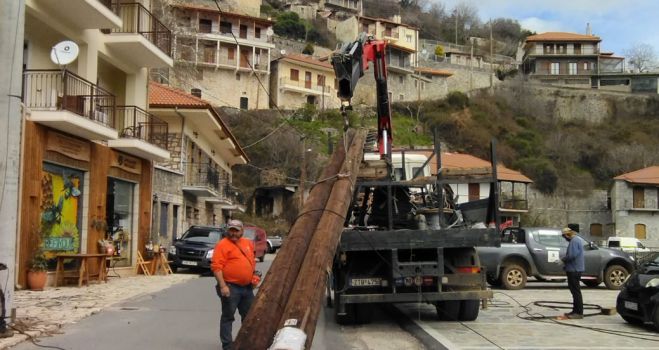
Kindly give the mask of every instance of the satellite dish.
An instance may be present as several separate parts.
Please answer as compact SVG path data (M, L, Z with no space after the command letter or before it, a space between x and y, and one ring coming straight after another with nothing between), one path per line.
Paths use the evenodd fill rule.
M272 36L274 33L272 28L271 27L266 30L266 35L268 36Z
M284 49L283 48L280 52L281 55L286 55L286 50Z
M79 53L79 48L77 44L72 41L67 40L61 42L57 44L52 48L50 57L51 61L58 65L66 65L74 61L77 57Z

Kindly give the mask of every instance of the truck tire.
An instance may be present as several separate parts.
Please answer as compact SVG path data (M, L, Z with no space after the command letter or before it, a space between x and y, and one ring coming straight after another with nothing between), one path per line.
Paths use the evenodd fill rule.
M448 321L455 321L459 320L460 316L461 308L461 300L445 300L443 301L437 301L436 306L437 313L439 320Z
M335 301L334 313L335 315L335 322L340 325L350 325L355 323L355 304L345 304L345 315L339 314L339 304Z
M479 313L480 305L480 299L474 299L472 300L462 300L461 302L459 318L460 321L473 321L477 319Z
M488 284L495 287L500 287L501 285L501 283L499 279L492 277L489 276L489 274L486 278Z
M355 324L369 324L372 320L374 304L363 303L361 304L354 304L354 314L355 314L354 318Z
M604 282L607 288L613 290L619 290L627 279L629 275L628 270L622 266L618 265L612 265L607 267L604 273Z
M511 264L504 267L500 276L500 280L502 285L505 289L512 290L516 290L523 289L525 286L527 281L527 277L525 269L521 266L516 264Z

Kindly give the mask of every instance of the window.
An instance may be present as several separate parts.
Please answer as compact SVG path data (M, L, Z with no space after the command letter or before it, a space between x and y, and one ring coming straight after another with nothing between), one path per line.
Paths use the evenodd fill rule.
M423 169L422 167L412 167L412 171L411 178L414 178L417 173L418 173L418 176L424 176Z
M545 55L546 54L552 54L554 53L554 49L552 44L544 44L543 46Z
M645 208L644 189L645 191L644 187L636 186L634 187L633 188L633 208Z
M246 97L240 97L240 109L248 109L248 98Z
M293 81L299 81L299 71L296 69L290 69L290 80Z
M228 50L228 59L230 60L234 60L235 58L235 48L231 47L229 47Z
M479 199L480 199L480 184L478 183L469 183L468 186L468 201L475 201Z
M241 76L240 73L236 73L236 77L235 75L237 81L240 81L241 80Z
M260 27L256 27L255 30L255 38L260 39L261 37L261 29Z
M577 73L577 63L572 63L572 62L568 64L568 74L571 75L576 75Z
M635 227L635 238L640 239L646 239L646 225L644 224L636 224Z
M324 86L325 84L325 76L320 74L318 74L317 77L317 86Z
M404 100L404 94L399 94L399 100L402 100L400 101Z
M565 44L558 44L556 48L557 48L557 53L561 54L565 54L567 51L567 45Z
M404 78L403 76L399 76L399 83L402 84L404 83Z
M555 63L551 63L551 70L550 74L555 75L561 74L560 73L560 63L554 62Z
M541 244L546 246L557 247L562 247L567 246L567 242L565 240L562 236L560 231L556 230L539 230L533 233L533 237L535 241Z
M588 62L584 62L583 67L584 70L589 70L589 66Z
M408 43L412 43L412 35L408 35L410 34L406 35L406 40Z
M208 19L199 19L199 32L202 33L211 33L212 31L212 20Z
M602 224L594 223L590 225L590 234L591 236L600 237L602 236Z
M312 86L312 73L307 71L305 71L305 88L310 89Z
M220 33L227 34L231 34L232 30L232 23L230 22L221 21L220 24Z
M168 235L168 217L169 203L164 202L160 202L160 216L159 235L162 237L167 237Z
M247 30L248 30L246 25L240 25L240 28L239 37L245 39L247 38Z
M574 53L577 54L581 54L581 44L577 43L575 43L574 46Z

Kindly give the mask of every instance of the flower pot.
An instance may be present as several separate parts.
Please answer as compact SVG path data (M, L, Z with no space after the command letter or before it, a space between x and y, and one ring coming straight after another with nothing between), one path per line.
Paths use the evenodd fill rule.
M28 271L27 278L27 283L30 290L39 291L43 291L47 281L47 271Z

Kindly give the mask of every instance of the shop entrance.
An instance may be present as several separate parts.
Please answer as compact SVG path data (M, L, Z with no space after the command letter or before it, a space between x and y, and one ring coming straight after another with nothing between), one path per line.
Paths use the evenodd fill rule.
M132 259L132 240L138 238L133 228L133 212L134 190L135 184L117 179L112 178L108 178L106 202L106 216L108 219L108 230L106 239L110 240L113 244L115 248L115 256L121 259L117 261L116 266L130 266Z

